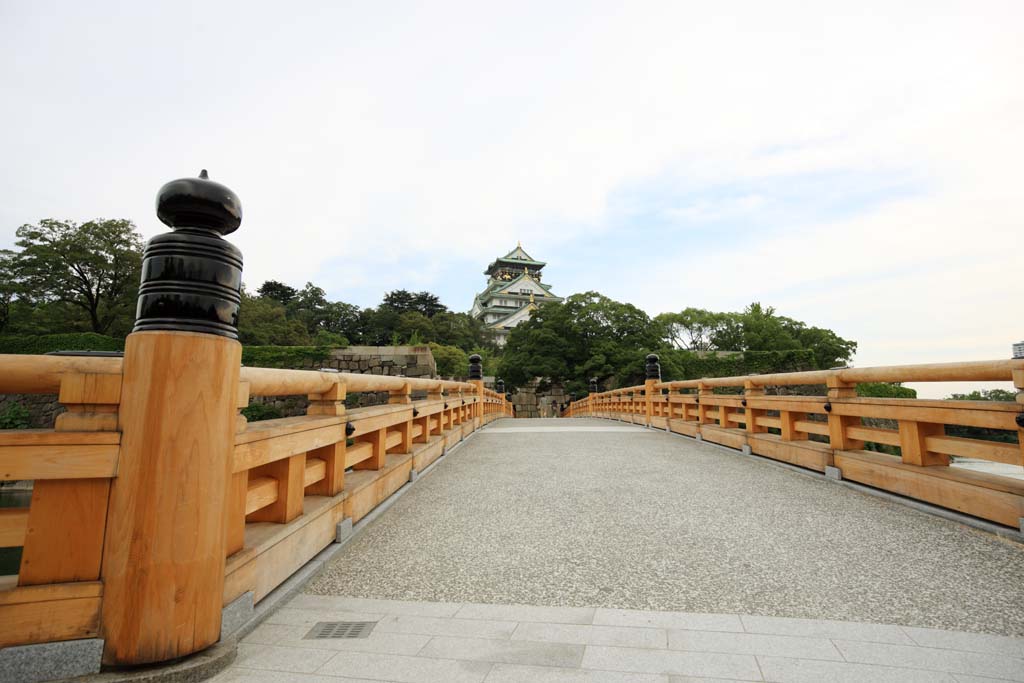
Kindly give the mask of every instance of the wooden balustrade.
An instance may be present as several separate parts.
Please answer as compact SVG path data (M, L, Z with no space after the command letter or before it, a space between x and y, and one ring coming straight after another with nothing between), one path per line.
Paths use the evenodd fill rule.
M738 449L748 447L752 453L822 472L836 467L846 479L1016 528L1024 525L1024 480L952 466L957 456L1024 466L1024 359L958 363L860 368L672 381L647 380L647 384L592 394L569 405L565 417L602 417L647 425ZM963 401L857 397L856 384L863 382L929 382L934 381L1012 381L1019 392L1015 402ZM946 428L958 426L993 429L1016 435L1017 443L949 436ZM764 387L806 386L824 385L824 396L768 395ZM895 429L878 425L879 421L895 422ZM868 450L867 443L889 447ZM736 393L715 393L715 389L729 389Z
M512 412L504 396L483 387L482 381L463 382L344 373L238 367L237 343L208 335L136 333L124 359L64 356L0 356L0 393L56 393L69 411L59 416L53 429L0 430L0 480L34 480L30 506L0 510L0 547L23 547L19 574L0 577L0 647L94 637L106 638L106 661L120 664L158 661L203 648L219 637L221 607L248 591L259 601L331 542L341 519L359 520L477 428ZM179 461L160 455L163 443L172 443L181 421L224 412L231 417L226 445L213 438L194 446L191 460ZM307 395L310 404L305 415L248 424L240 412L254 396ZM187 572L188 600L179 584L166 608L142 614L132 590L162 595L149 581L175 586L174 572ZM190 362L166 363L175 376L125 377L123 368L142 368L139 356L190 354ZM179 553L197 553L197 558L146 554L155 533L171 537ZM388 404L346 409L346 396L361 392L388 392ZM186 634L176 632L186 607L195 629ZM205 546L217 547L218 560L203 560ZM184 477L191 483L184 489L163 484ZM151 501L166 501L166 512Z

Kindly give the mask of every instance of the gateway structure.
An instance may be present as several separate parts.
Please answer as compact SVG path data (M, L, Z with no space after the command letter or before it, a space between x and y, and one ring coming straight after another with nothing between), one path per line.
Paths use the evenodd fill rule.
M483 321L495 334L496 344L504 347L510 330L524 320L528 320L532 312L544 303L559 302L564 299L553 294L550 285L542 283L542 270L546 263L534 260L519 244L515 249L491 263L484 273L488 278L485 290L476 295L470 314L474 317Z

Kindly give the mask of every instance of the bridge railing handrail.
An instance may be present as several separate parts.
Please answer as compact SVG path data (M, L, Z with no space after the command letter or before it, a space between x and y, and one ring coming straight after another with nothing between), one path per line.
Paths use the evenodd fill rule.
M223 590L216 598L226 603L249 591L259 600L328 543L335 536L330 519L352 518L355 522L457 442L488 421L512 414L506 396L485 388L480 380L464 381L307 370L240 367L234 389L217 391L236 411L233 447L218 457L230 463L224 509ZM33 480L33 499L27 507L0 509L0 547L23 547L19 573L0 577L0 647L103 636L119 657L136 656L151 662L161 657L151 654L125 655L131 648L116 634L104 632L100 615L116 597L109 589L101 558L115 540L110 492L124 466L122 383L125 363L122 357L0 355L0 394L56 394L64 409L52 429L0 430L0 480ZM304 394L310 402L305 415L249 423L241 413L253 397L272 397ZM346 398L354 394L387 392L387 404L347 409ZM222 409L214 403L206 411Z
M663 381L656 365L645 384L593 393L570 404L564 413L567 417L592 416L624 420L687 435L842 477L1010 526L1024 528L1024 481L993 471L950 467L958 457L1006 465L1024 466L1024 359L986 361L874 367ZM868 382L1006 381L1010 379L1019 390L1015 401L975 401L858 397L857 384ZM808 386L824 386L820 395L766 394L765 387ZM739 388L740 392L714 393L719 388Z

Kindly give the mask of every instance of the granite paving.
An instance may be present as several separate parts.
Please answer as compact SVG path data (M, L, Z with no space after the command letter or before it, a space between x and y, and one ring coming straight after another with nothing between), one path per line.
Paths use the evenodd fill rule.
M1024 545L771 463L665 432L599 419L521 419L492 422L442 461L354 540L306 589L305 599L352 600L351 612L375 613L387 601L407 601L441 613L404 615L409 618L482 621L480 637L514 638L516 623L553 623L667 629L668 644L694 642L672 631L744 632L855 641L863 636L895 646L916 644L901 626L1011 636L1024 636ZM529 628L540 642L561 636L566 643L578 642L583 631ZM589 631L609 647L631 644L613 631ZM475 635L457 623L438 635L459 638ZM773 669L791 671L783 647ZM400 621L385 626L394 633L414 633ZM863 667L877 666L871 653L857 653ZM919 644L943 648L942 635L934 635ZM1017 647L996 639L992 655ZM569 608L576 611L557 611L559 622L541 608Z
M859 623L768 618L740 619L736 615L580 608L374 600L299 594L243 639L235 663L213 679L214 683L347 683L374 681L413 683L685 683L720 681L891 683L981 683L1001 680L1024 681L1024 638ZM367 638L311 639L304 637L316 622L357 620L376 622ZM604 625L629 621L632 625Z

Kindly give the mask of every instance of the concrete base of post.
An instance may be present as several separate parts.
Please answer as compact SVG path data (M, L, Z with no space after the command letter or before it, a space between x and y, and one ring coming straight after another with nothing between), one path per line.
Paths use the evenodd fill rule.
M751 455L752 453L751 446L745 444L741 446L741 452L745 455Z
M335 543L344 543L353 533L353 523L351 517L341 520L336 526L336 534Z
M841 469L836 467L830 466L825 466L825 478L836 481L842 481L842 473Z
M702 435L699 433L698 432L695 436L695 439L698 441L703 441Z
M415 482L419 477L419 473L414 469L410 469L409 483L410 482Z
M221 626L221 641L225 640L251 619L254 613L254 593L250 591L241 595L222 609Z
M84 639L8 647L0 649L0 683L35 683L99 673L104 641L97 638Z

